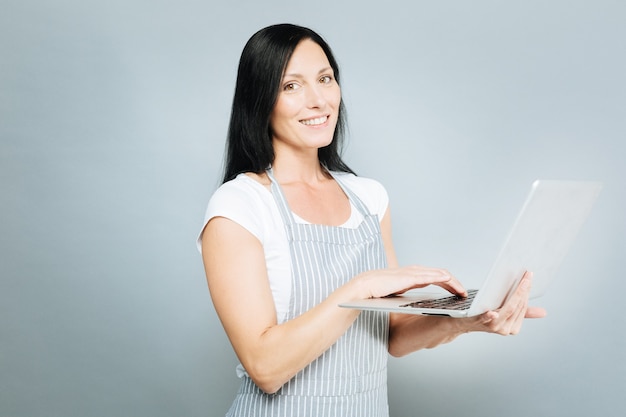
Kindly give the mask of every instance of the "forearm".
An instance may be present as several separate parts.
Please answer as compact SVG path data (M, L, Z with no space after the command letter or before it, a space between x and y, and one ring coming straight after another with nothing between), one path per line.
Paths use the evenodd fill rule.
M465 327L462 319L454 319L449 317L433 316L407 315L405 314L391 314L390 319L389 346L389 352L392 356L399 357L406 355L417 350L433 348L441 344L448 343L455 339L460 335L468 331Z
M250 376L260 388L269 393L275 392L298 372L321 355L341 337L359 315L359 311L337 307L339 303L351 299L359 298L358 284L348 283L335 291L325 300L300 316L281 324L269 327L246 349L239 349L238 353L244 367Z
M260 241L242 226L226 218L216 217L208 223L203 234L203 256L209 289L214 306L235 351L244 368L259 387L267 392L274 392L298 372L318 357L341 337L359 315L358 311L338 307L339 303L369 296L358 280L353 280L338 288L323 301L305 313L282 324L277 324L276 309L267 274L265 255Z

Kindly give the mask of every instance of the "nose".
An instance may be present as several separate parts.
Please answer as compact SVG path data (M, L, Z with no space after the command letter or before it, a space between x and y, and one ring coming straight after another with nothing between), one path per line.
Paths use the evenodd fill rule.
M308 107L313 108L321 108L325 106L326 102L326 98L324 92L322 88L316 85L311 85L307 90L307 103Z

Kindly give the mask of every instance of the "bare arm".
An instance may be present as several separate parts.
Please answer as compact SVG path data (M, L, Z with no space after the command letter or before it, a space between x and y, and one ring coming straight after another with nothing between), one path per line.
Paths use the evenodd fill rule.
M385 295L435 283L449 288L451 279L446 272L438 269L414 267L394 268L363 273L336 290L325 300L299 317L279 325L276 318L275 307L268 281L263 248L258 239L240 225L226 218L218 217L212 219L205 228L202 238L203 257L209 289L218 315L240 361L250 376L259 387L269 393L276 391L299 371L327 350L350 326L359 314L357 310L338 308L339 303L356 299Z

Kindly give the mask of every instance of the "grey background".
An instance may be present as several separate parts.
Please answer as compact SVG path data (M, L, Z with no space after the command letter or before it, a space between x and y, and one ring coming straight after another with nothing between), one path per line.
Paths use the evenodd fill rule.
M234 371L236 360L211 305L200 259L194 244L208 198L217 185L239 53L249 36L264 25L287 21L311 26L332 44L343 71L343 91L351 127L346 159L359 174L381 180L390 193L399 261L447 267L468 286L478 285L492 262L534 178L603 180L606 188L549 293L539 302L550 311L546 320L527 322L521 336L467 335L448 345L390 361L389 382L391 416L447 416L463 408L465 415L498 416L620 415L626 384L624 296L626 109L626 7L621 1L339 1L328 3L277 1L42 1L0 0L0 416L219 416L227 410L238 384ZM605 310L578 304L589 292L603 294L608 302Z

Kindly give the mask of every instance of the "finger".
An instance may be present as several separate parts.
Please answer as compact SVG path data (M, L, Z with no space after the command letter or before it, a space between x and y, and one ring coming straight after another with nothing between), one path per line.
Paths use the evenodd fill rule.
M530 289L532 284L532 274L527 272L526 272L522 278L515 291L509 300L503 305L503 309L507 310L507 318L517 314L522 305L526 304L530 293Z
M502 324L502 327L499 332L501 334L517 334L520 332L528 306L528 298L532 282L532 273L527 271L524 274L513 296L502 308L502 314L505 318Z
M412 266L405 269L400 273L408 273L412 280L412 288L418 288L430 285L445 285L455 278L447 271L442 269L421 267L417 266Z
M521 329L523 322L528 306L528 298L530 290L531 283L530 278L525 275L524 282L520 286L519 291L520 295L518 304L510 317L511 318L509 334L518 334Z
M407 266L409 267L394 268L374 271L370 271L362 276L369 282L368 287L371 287L370 293L370 297L378 297L392 294L397 295L412 289L425 287L430 285L448 281L451 277L444 270L414 266ZM385 276L388 278L381 281L380 278Z
M488 325L488 324L498 320L499 318L499 313L496 311L490 311L483 313L481 316L481 321L483 325Z
M525 314L525 318L531 318L529 319L538 318L542 318L546 316L547 312L544 308L538 307L529 306L526 311Z
M527 311L527 301L524 302L520 307L514 319L511 323L509 334L514 335L518 334L521 330L526 311Z
M432 268L429 272L441 278L442 279L431 283L444 289L453 294L465 297L467 296L467 291L457 278L452 275L448 270L442 269Z
M434 282L444 282L451 279L452 275L447 270L439 268L425 267L417 265L412 265L402 269L405 271L407 271L416 277L421 277L430 279Z
M422 288L431 285L437 285L453 294L463 296L467 296L467 292L460 282L448 271L440 268L424 267L416 265L409 266L387 270L387 273L396 277L394 288L389 288L390 294L401 294L409 290L417 288Z
M509 328L513 322L517 320L520 314L522 314L525 310L525 298L520 294L516 292L501 308L497 310L500 318L499 322L502 329ZM508 333L505 329L504 332Z
M467 291L459 281L455 279L453 279L444 282L436 283L436 285L455 295L463 297L467 297L468 294Z

